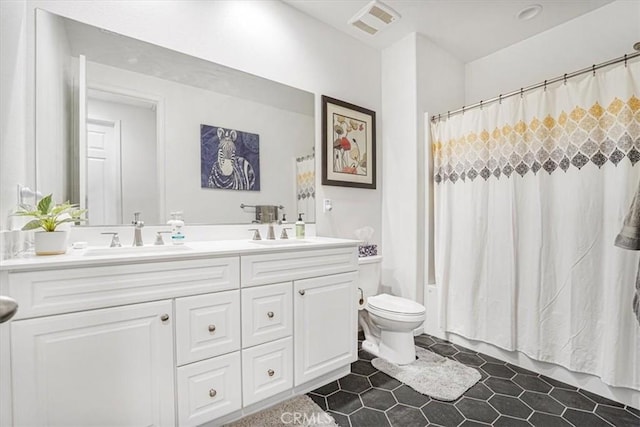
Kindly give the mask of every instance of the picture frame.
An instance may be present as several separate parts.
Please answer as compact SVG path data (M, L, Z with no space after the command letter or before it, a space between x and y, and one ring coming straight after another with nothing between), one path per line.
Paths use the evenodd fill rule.
M260 191L260 135L244 131L216 126L200 124L201 170L201 188L247 191Z
M376 189L376 113L371 110L343 101L323 95L322 100L322 185Z

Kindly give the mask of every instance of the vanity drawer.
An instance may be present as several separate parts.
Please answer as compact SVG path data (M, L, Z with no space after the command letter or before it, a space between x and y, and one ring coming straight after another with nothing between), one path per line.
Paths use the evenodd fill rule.
M293 387L293 337L283 339L247 349L242 351L243 379L242 385L243 395L243 406L247 406L289 389Z
M178 426L196 426L207 422L211 420L238 410L242 408L241 375L241 361L240 352L236 352L177 368Z
M243 347L249 347L275 340L291 335L293 331L292 286L291 282L242 289L242 343Z
M181 365L239 350L241 346L240 331L240 290L180 298L176 299L176 341L177 365Z
M248 287L281 282L353 271L358 271L358 253L356 247L347 247L339 248L315 250L300 250L296 252L287 252L264 254L241 256L241 269L242 287Z
M47 315L140 302L233 289L239 288L239 257L218 258L90 267L12 273L8 274L9 286L9 295L18 301L20 308L16 315L16 319Z

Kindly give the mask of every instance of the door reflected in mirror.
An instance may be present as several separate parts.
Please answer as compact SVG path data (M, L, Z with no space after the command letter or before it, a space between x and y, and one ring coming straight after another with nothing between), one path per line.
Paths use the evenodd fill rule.
M171 211L182 211L187 224L228 224L249 223L255 219L255 211L239 205L283 205L282 213L293 219L301 211L308 222L315 222L314 94L62 17L42 10L36 10L36 145L38 190L44 194L53 193L57 199L68 199L88 209L89 225L130 224L134 212L141 212L146 224L165 224ZM201 187L202 152L200 131L202 125L238 130L259 136L259 191Z
M118 224L130 222L134 212L145 212L145 221L152 224L161 222L158 215L160 204L158 195L161 190L157 184L157 103L153 100L124 95L120 93L96 90L89 90L87 102L87 147L85 151L87 155L87 190L86 197L89 222L99 224Z

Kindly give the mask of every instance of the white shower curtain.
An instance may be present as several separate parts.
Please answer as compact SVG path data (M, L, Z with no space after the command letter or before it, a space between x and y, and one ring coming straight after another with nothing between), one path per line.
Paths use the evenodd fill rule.
M304 213L303 218L305 222L315 222L315 156L312 154L302 157L296 158L296 187L297 213ZM291 220L295 221L298 215Z
M444 330L472 339L488 342L504 349L521 351L534 359L559 364L571 370L598 375L606 384L640 389L640 329L631 310L639 253L618 248L613 245L640 178L640 62L616 67L521 96L517 96L432 124L435 191L435 249L436 281L440 289L440 322Z

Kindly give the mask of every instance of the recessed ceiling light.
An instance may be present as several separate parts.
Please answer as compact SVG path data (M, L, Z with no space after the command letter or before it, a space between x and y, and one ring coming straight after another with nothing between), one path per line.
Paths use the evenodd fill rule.
M519 11L516 16L518 20L529 20L535 17L542 11L543 7L539 4L535 4L526 7Z

